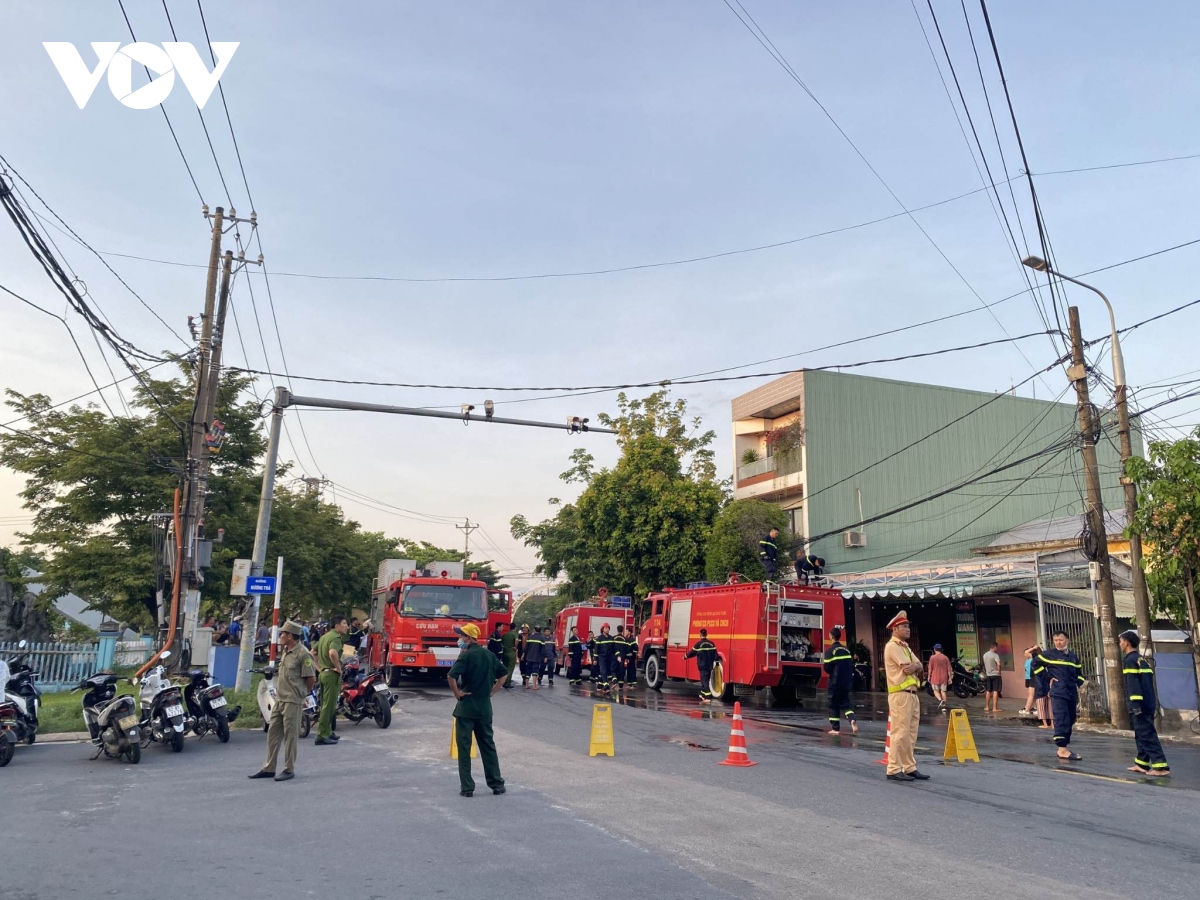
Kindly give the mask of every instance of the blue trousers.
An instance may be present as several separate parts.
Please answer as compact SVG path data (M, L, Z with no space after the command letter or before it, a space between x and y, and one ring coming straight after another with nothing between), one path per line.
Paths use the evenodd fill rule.
M1067 747L1070 743L1073 726L1077 718L1078 697L1067 697L1051 694L1050 698L1052 715L1054 726L1053 740L1057 747Z

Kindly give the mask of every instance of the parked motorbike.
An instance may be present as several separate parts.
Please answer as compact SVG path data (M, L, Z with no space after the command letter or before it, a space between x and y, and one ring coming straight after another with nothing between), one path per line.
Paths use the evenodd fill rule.
M968 668L956 657L951 660L952 672L951 688L956 696L961 699L979 695L985 692L986 684L979 666Z
M256 697L263 723L263 732L268 731L271 712L276 699L277 689L274 679L278 669L273 665L260 668L255 668L248 670L250 673L263 675L258 685Z
M83 716L93 744L100 748L94 759L102 753L108 758L118 759L124 756L132 764L137 764L141 757L141 750L136 700L130 695L116 696L117 676L109 673L98 673L82 681L76 689L86 691L82 699Z
M36 672L28 663L28 653L24 652L7 662L0 661L0 684L4 685L0 693L0 701L12 702L16 713L13 726L18 740L30 745L35 742L38 726L38 713L41 697L35 683ZM26 640L21 640L17 645L22 650L29 645Z
M15 703L10 698L6 700L0 699L0 768L7 766L15 754L15 747L18 741L17 730L17 723L18 711Z
M383 667L368 674L362 672L361 665L357 658L352 657L344 660L340 695L338 700L337 715L343 716L356 724L366 718L373 718L379 728L388 728L391 722L391 709L397 698L390 692Z
M188 713L188 725L190 730L199 737L214 732L220 742L227 743L230 737L229 724L236 720L240 713L241 707L228 707L222 686L218 683L210 682L208 674L200 670L195 670L190 673L190 680L183 693Z
M311 732L312 728L317 722L319 717L318 700L318 693L319 687L315 684L312 690L306 697L301 722L299 734L301 739L307 738Z
M160 657L160 664L149 670L141 679L140 693L142 745L146 746L152 742L169 744L174 752L183 751L186 726L183 702L179 686L171 683L161 662L170 657L170 651L164 651Z

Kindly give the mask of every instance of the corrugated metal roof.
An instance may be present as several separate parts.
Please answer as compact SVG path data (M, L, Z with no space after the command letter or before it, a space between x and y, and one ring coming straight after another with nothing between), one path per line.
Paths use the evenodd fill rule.
M988 546L995 547L1067 541L1077 538L1083 530L1086 516L1081 515L1043 520L1024 524L1003 533L994 539ZM1121 536L1127 523L1124 508L1105 511L1106 534L1110 536Z

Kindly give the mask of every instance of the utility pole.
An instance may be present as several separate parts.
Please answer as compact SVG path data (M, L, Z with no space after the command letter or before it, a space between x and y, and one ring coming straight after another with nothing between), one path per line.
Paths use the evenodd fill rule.
M1099 567L1098 592L1099 621L1102 645L1103 673L1111 722L1117 728L1128 729L1130 725L1123 683L1121 654L1117 641L1115 607L1105 521L1094 437L1099 423L1094 422L1088 388L1078 310L1073 306L1068 309L1072 350L1072 364L1067 373L1076 388L1079 425L1082 438L1082 453L1087 494L1086 521L1096 541L1096 561Z
M464 532L464 555L463 559L465 564L469 556L469 538L471 533L480 527L478 523L472 525L468 516L465 520L465 525L455 525L456 529L460 530Z
M319 498L325 485L329 483L327 479L322 476L302 476L299 480L305 484L307 497L312 497Z
M275 399L271 421L255 537L251 560L251 577L262 576L266 558L283 412L290 395L285 388L276 388ZM236 685L236 690L249 690L252 678L249 670L253 665L254 647L259 618L260 595L255 594L250 598L244 613Z
M202 530L206 448L205 444L209 420L207 414L211 376L210 368L214 339L221 246L224 220L224 208L217 206L211 217L212 232L202 325L196 369L196 383L187 460L183 510L181 521L182 531L185 596L180 612L184 622L194 628L199 612L202 565L208 562L202 558ZM222 288L222 310L227 297L231 256L227 256ZM182 629L186 639L191 637L190 629ZM217 331L216 340L219 346L220 335Z

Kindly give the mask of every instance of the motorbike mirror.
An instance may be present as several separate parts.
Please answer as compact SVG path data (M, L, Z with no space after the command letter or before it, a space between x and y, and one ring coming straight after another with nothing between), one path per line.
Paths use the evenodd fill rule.
M164 650L160 655L160 659L163 660L168 659L172 655L170 650Z

